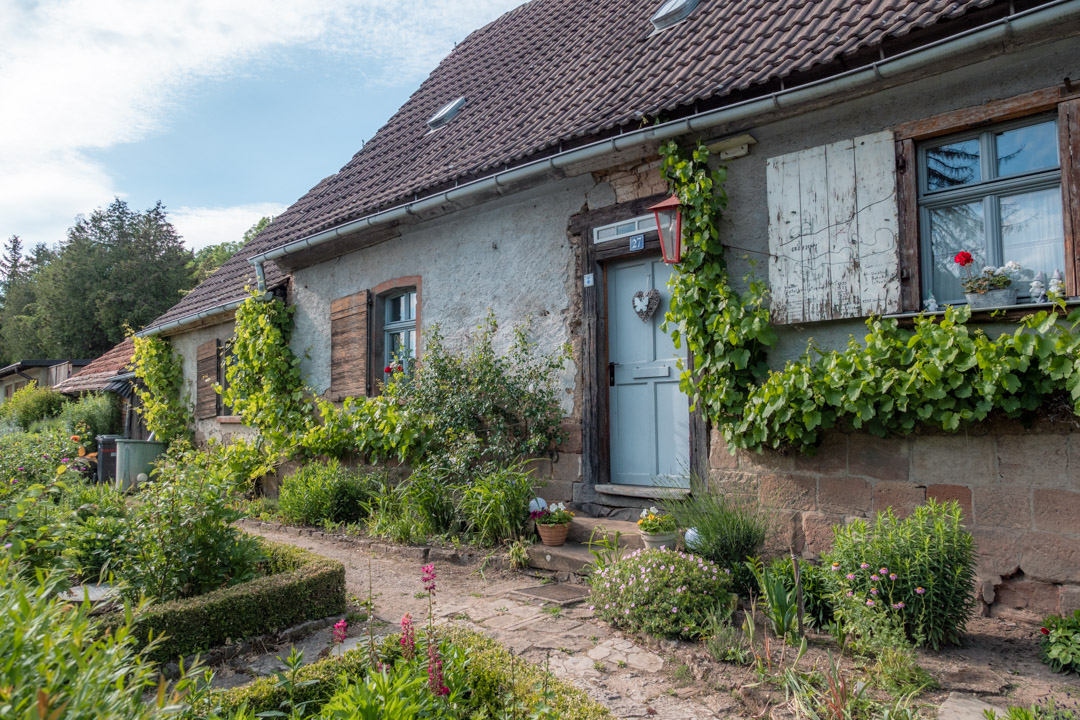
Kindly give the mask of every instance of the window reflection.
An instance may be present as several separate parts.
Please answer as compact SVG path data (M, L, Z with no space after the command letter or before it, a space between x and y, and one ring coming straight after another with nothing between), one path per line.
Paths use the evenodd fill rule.
M997 150L998 176L1013 175L1057 167L1059 163L1058 156L1057 133L1056 122L1049 122L1018 128L997 133L995 139Z
M984 211L982 202L972 202L935 209L929 212L930 224L930 236L933 270L932 285L935 296L943 303L962 299L964 295L960 282L967 272L953 261L957 253L963 250L971 252L975 260L972 267L976 273L988 262L985 244Z
M940 190L981 181L980 156L980 143L978 138L944 145L929 149L926 154L927 162L926 177L928 191Z

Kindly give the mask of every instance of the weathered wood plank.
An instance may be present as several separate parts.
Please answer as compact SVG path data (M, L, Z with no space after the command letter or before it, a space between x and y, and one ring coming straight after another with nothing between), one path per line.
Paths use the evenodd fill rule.
M767 203L769 215L769 243L770 251L769 274L772 316L775 322L782 323L800 322L803 318L801 252L799 245L799 235L801 226L800 211L798 161L794 155L789 155L767 160Z
M861 288L858 267L859 241L855 217L856 179L855 173L854 140L848 139L825 146L826 171L828 190L829 231L828 235L829 259L829 271L830 317L854 317L861 314Z
M819 146L799 152L796 157L799 183L800 226L799 230L802 280L802 318L806 321L818 321L831 318L829 269L830 261L828 204L830 197L826 167L825 146Z
M330 395L333 400L341 400L347 397L361 397L367 395L369 370L368 351L369 342L368 291L364 291L333 300L331 304L331 369Z
M1062 167L1062 183L1064 231L1064 250L1066 266L1066 293L1070 296L1080 295L1080 240L1077 236L1080 231L1080 99L1060 104L1058 117L1060 148Z
M1053 87L940 114L897 126L893 130L897 139L909 138L919 140L960 131L992 122L999 122L1053 109L1062 101L1080 97L1080 90L1075 86L1058 85Z
M215 340L210 340L199 345L196 350L196 404L195 413L197 419L211 419L216 417L218 408L217 394L213 387L218 381L218 368L219 342Z
M855 164L857 183L856 212L859 235L859 268L863 315L900 312L899 248L898 243L898 219L896 197L895 149L892 135L889 131L855 138Z
M895 148L897 173L899 237L901 272L901 307L904 312L914 312L922 309L921 286L921 275L918 220L917 183L918 177L915 154L914 141L907 139L895 142Z

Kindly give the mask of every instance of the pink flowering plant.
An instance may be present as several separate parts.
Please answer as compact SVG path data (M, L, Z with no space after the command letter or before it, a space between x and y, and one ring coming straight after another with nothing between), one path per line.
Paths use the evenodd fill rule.
M903 519L897 518L890 509L878 514L872 526L861 520L834 528L833 550L823 558L823 565L835 588L835 596L847 615L847 622L857 624L858 614L850 601L854 597L863 607L878 611L886 608L900 623L907 638L916 644L938 649L959 643L975 606L974 580L975 554L973 538L963 525L963 511L957 502L939 503L931 499Z
M671 638L696 639L704 633L710 618L717 610L730 611L732 597L730 593L730 573L711 561L694 554L654 549L636 551L618 563L600 570L591 579L591 604L595 613L615 627L632 632Z

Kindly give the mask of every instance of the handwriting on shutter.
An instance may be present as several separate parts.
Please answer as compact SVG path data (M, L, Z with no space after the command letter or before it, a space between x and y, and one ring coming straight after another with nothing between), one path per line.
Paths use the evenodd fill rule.
M890 131L850 139L768 159L766 168L769 226L771 312L773 321L782 324L859 317L900 311L900 283L894 140Z

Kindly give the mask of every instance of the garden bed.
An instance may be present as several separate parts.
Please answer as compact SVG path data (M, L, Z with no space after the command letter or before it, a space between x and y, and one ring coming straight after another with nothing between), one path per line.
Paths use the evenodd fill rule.
M152 650L150 657L161 663L236 641L285 629L303 622L345 612L345 570L342 564L299 548L262 540L270 573L247 582L194 597L150 606L136 616L134 635L144 645L152 638L164 637ZM106 626L119 625L123 620L122 613L115 613L104 620Z

